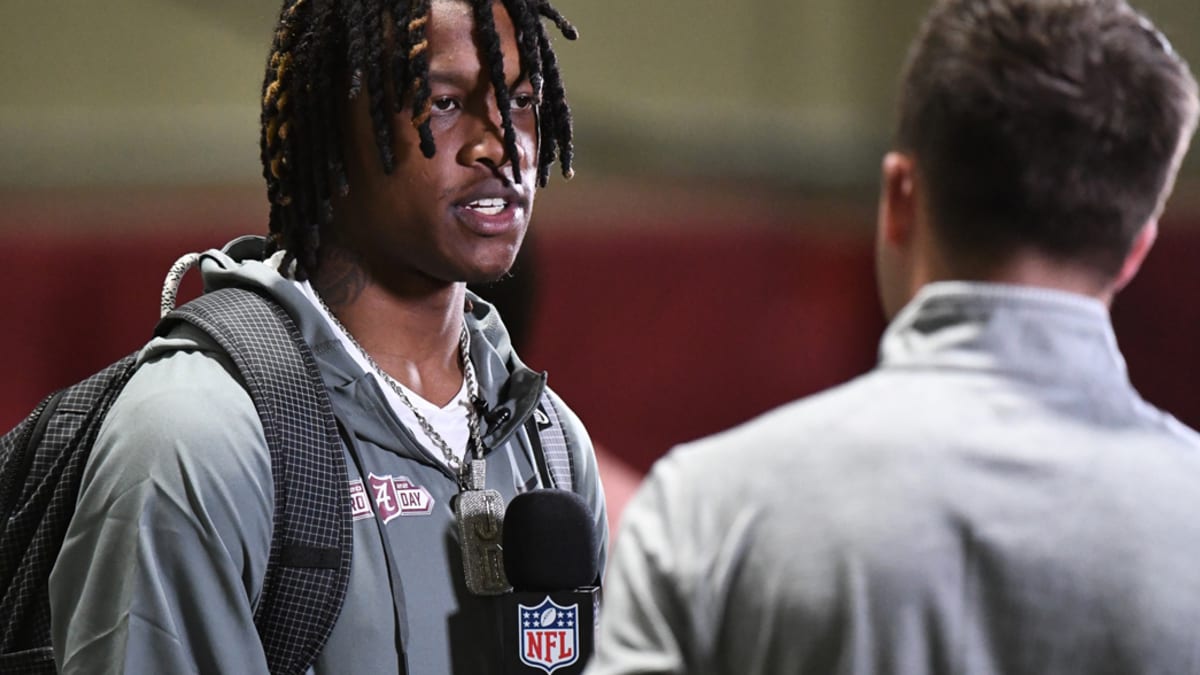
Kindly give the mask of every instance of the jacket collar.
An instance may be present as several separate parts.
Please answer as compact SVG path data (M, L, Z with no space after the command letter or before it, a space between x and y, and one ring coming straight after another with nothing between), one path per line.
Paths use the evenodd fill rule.
M955 368L1003 373L1038 382L1093 380L1101 379L1128 384L1126 367L1115 340L1107 308L1098 300L1077 294L1049 289L974 282L940 282L926 285L889 325L880 344L881 368Z

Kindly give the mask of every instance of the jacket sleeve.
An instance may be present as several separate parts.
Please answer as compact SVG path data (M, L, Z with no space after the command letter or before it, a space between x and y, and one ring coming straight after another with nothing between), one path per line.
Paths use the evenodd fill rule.
M107 417L87 465L75 512L51 576L49 588L55 661L61 673L267 673L266 659L253 623L253 611L266 565L271 539L273 492L269 453L258 416L247 393L219 358L203 351L174 351L144 364L126 386Z
M672 517L671 480L664 480L664 467L661 461L642 483L623 511L613 562L606 580L595 653L588 665L585 675L661 675L703 672L708 664L699 663L691 656L695 650L694 619L688 587L692 582L682 547L691 547L678 536L688 534Z
M591 508L594 518L594 527L600 538L598 568L603 578L608 555L609 535L605 496L593 444L588 433L580 420L555 392L548 391L551 401L560 415L568 446L571 453L574 470L574 491L584 498Z

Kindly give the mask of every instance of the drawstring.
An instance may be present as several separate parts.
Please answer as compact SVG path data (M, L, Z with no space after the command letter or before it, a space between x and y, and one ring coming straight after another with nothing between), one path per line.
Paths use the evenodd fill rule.
M160 305L160 319L174 309L179 289L183 278L187 272L198 263L201 255L193 252L181 256L171 267L165 278L162 291Z

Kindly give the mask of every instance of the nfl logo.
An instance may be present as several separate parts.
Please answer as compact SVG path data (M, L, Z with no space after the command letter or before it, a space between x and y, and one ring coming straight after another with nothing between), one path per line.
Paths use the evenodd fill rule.
M574 664L578 658L578 628L577 623L578 605L565 606L554 603L549 596L541 604L534 606L518 604L519 636L521 661L527 665L543 670L549 675L557 669Z

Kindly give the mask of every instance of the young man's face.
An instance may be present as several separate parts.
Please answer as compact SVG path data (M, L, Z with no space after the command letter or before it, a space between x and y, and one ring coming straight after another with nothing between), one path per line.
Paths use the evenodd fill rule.
M336 237L362 260L371 276L379 283L406 285L415 278L436 283L489 281L500 277L511 267L528 226L535 190L537 151L537 121L533 89L521 72L513 22L499 1L492 8L502 51L505 77L511 93L511 119L516 133L517 159L506 156L500 115L487 68L474 41L472 9L457 0L434 0L427 33L432 107L430 125L437 147L432 159L422 156L417 129L411 124L412 102L406 98L404 109L392 118L396 167L390 176L383 173L373 134L365 92L350 108L346 158L351 195L335 204ZM515 170L521 171L521 183L512 180Z

